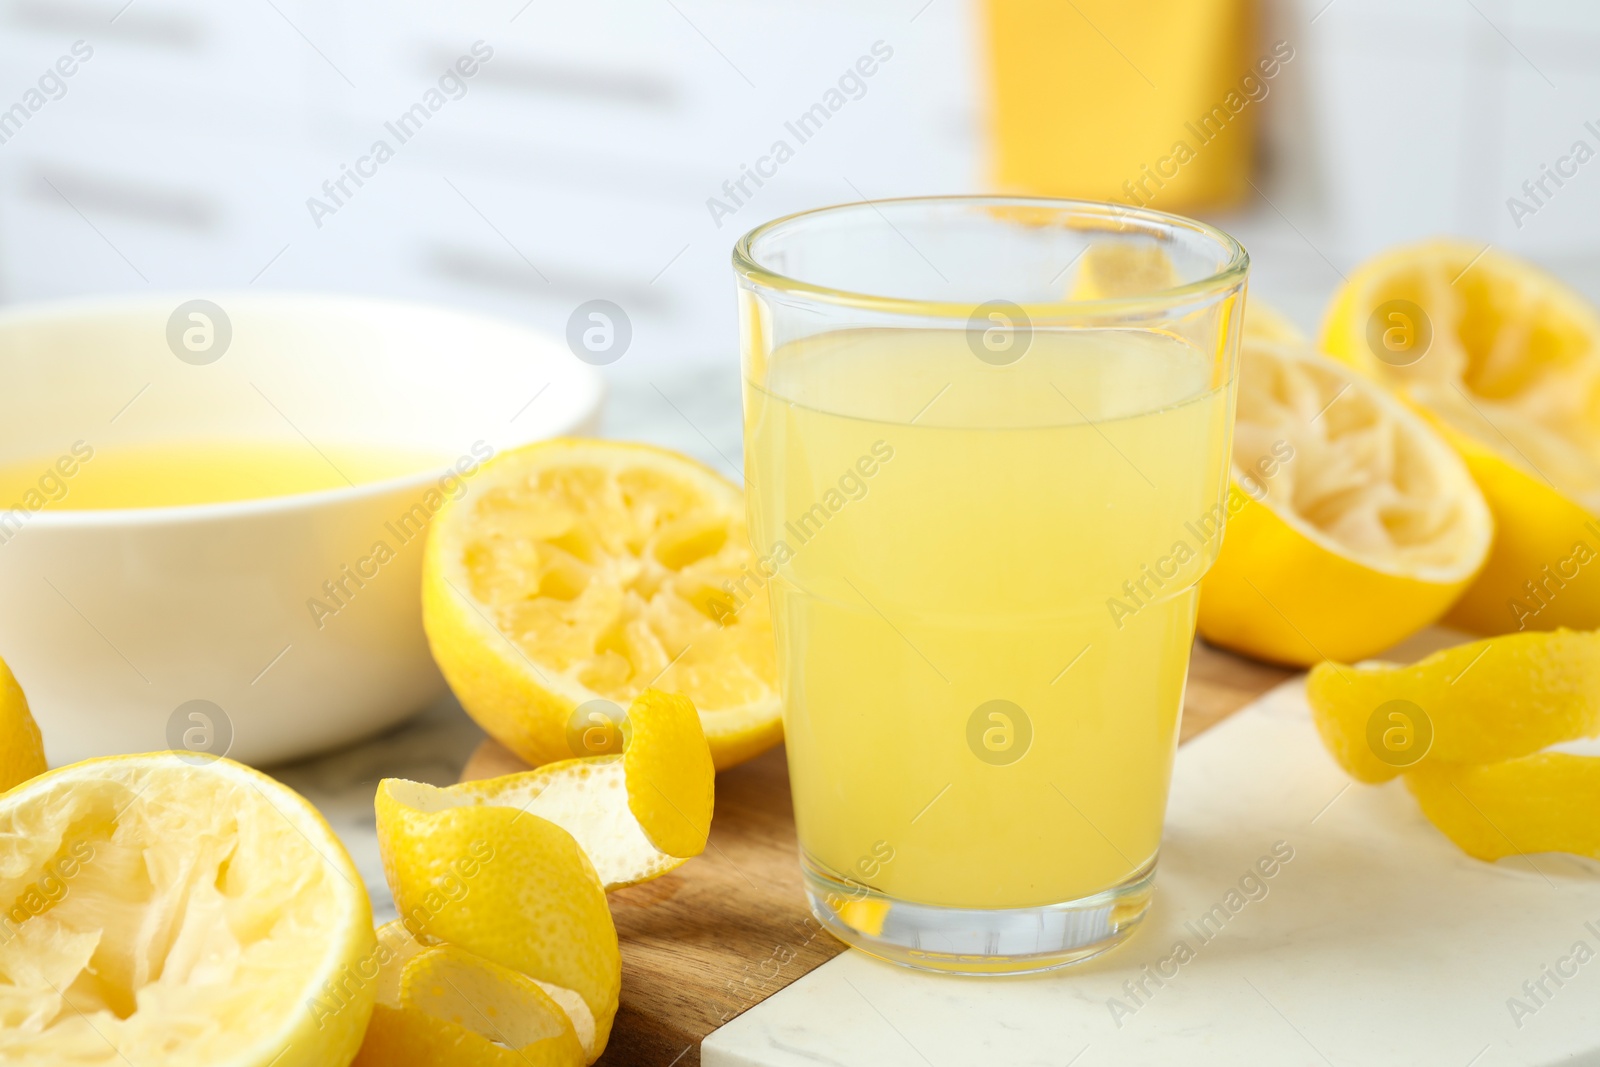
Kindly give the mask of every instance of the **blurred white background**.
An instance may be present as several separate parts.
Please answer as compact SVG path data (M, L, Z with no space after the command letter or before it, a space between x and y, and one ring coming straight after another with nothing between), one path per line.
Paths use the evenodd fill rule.
M380 294L471 307L563 332L576 306L596 297L617 302L633 322L629 352L606 372L622 393L655 386L691 407L703 375L731 398L736 337L728 249L742 231L785 212L836 201L992 188L981 0L904 0L737 3L732 0L603 0L576 5L534 1L376 4L359 0L0 0L0 299L8 303L87 293L166 290L185 298L247 288ZM1592 295L1600 295L1600 160L1584 163L1516 227L1506 202L1583 140L1600 152L1600 6L1589 0L1270 0L1261 14L1261 41L1287 39L1297 51L1265 101L1252 199L1212 218L1240 235L1256 258L1252 287L1312 328L1327 294L1358 259L1395 241L1446 232L1535 257ZM873 74L847 82L845 101L803 144L786 129L878 48ZM734 198L725 187L758 166L772 174ZM780 138L795 148L792 160L761 162ZM390 127L420 104L405 141ZM394 151L382 164L369 157L379 139ZM463 56L473 75L450 73Z

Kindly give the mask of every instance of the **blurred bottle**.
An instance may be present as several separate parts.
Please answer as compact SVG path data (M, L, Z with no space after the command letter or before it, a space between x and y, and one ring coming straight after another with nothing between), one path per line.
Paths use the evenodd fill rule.
M991 124L998 187L1010 191L1114 201L1175 211L1229 206L1245 197L1252 163L1256 115L1282 65L1294 56L1290 46L1258 46L1253 0L984 0L991 88Z

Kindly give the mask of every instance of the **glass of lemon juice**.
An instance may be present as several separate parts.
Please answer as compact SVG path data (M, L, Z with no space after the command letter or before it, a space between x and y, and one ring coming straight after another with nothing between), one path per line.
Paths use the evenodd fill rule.
M961 973L1012 973L1061 966L1102 952L1127 936L1149 906L1195 621L1197 586L1220 546L1248 255L1232 237L1197 221L1119 206L1060 200L955 197L898 200L827 208L778 219L743 236L733 252L741 312L747 493L751 530L774 616L795 816L807 889L816 917L840 939L900 964Z

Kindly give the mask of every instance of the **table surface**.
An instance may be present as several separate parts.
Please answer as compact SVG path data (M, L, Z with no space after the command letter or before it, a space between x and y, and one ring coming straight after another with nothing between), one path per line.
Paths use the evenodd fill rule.
M811 923L800 889L786 768L781 748L719 776L712 850L665 878L612 895L624 956L624 999L605 1062L645 1067L655 1064L689 1067L698 1061L699 1042L714 1029L839 953L843 948ZM476 777L518 769L514 757L485 748L486 737L448 696L408 724L368 742L330 755L268 769L271 773L306 796L322 811L351 852L371 896L378 923L396 917L392 897L383 876L374 827L373 798L379 779L397 776L444 786L460 779L464 770ZM1289 675L1284 669L1256 663L1196 643L1185 704L1183 739L1200 733Z
M1569 855L1520 856L1493 865L1468 858L1428 823L1400 780L1373 787L1352 783L1325 751L1311 721L1301 679L1292 679L1179 750L1153 907L1138 932L1115 952L1053 974L1005 979L928 976L851 952L838 956L708 1037L700 1050L706 1067L942 1067L959 1064L1003 1064L1007 1067L1154 1067L1177 1063L1208 1067L1241 1064L1486 1067L1600 1063L1600 913L1600 863Z
M373 795L380 778L394 776L443 785L455 782L486 737L447 695L422 714L398 729L338 752L268 769L317 805L348 847L372 896L375 918L381 923L395 916L392 898L382 874L373 822ZM614 377L602 432L603 436L651 442L691 454L738 480L741 455L739 374L727 355L651 381ZM1186 696L1183 736L1186 740L1214 724L1287 676L1285 670L1244 660L1198 644ZM631 1000L619 1022L617 1048L626 1047L627 1034L638 1032L655 1053L672 1048L664 1063L683 1053L682 1066L693 1062L698 1052L683 1052L729 1011L727 1002L701 996L691 1010L664 985L648 1015L666 1022L659 1026L631 1015L640 991L655 987L631 980L624 993ZM1284 260L1267 291L1307 328L1315 325L1316 308L1331 283L1317 272L1320 261L1296 244L1293 234L1273 234L1250 245L1260 260ZM718 810L724 817L743 808L754 810L765 804L739 798L787 794L781 759L775 755L719 779ZM742 1006L760 1001L803 971L796 965L771 982L758 982ZM817 938L799 958L814 965L837 951L826 938ZM645 967L646 955L625 944L626 967ZM780 821L778 849L789 849L781 869L794 873L792 844L783 843ZM720 864L713 854L684 867L684 873ZM739 964L760 968L772 945ZM664 932L658 946L668 956L676 950L671 935ZM791 919L800 901L792 895L780 914ZM717 975L716 985L726 991L729 975ZM731 979L750 988L742 970Z
M379 779L394 776L440 785L453 784L485 736L448 694L407 724L364 742L317 757L266 769L316 803L349 848L372 896L375 914L381 923L396 915L377 852L372 801ZM620 378L611 382L601 436L649 442L680 450L739 480L742 455L739 376L731 357L682 368L671 377L646 382ZM1198 645L1194 672L1186 702L1185 736L1190 736L1272 685L1284 672L1211 651ZM1307 311L1299 316L1311 325L1311 314Z
M657 1063L688 1067L698 1060L698 1042L711 1030L841 951L836 942L802 925L809 919L800 893L792 821L787 808L787 776L780 750L719 777L714 842L725 854L712 850L671 877L612 896L624 948L624 1002L606 1061L642 1066ZM380 924L396 916L392 896L384 880L375 835L372 796L381 777L402 777L443 786L457 781L486 737L448 695L412 721L377 738L324 756L268 769L317 805L349 849L372 897L375 918ZM649 441L689 453L737 479L741 457L739 377L731 362L683 368L673 379L654 382L613 381L602 432L604 436ZM1183 738L1192 737L1286 677L1285 670L1244 660L1197 643L1185 703ZM514 769L514 762L478 765L475 775ZM795 957L771 975L773 951Z

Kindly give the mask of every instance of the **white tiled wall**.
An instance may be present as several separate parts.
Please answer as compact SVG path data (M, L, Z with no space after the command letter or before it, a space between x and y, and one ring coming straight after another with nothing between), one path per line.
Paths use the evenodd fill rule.
M633 319L634 347L615 373L646 373L665 362L729 360L735 340L729 252L737 235L766 218L821 203L918 191L972 191L981 183L973 18L965 0L748 4L731 0L599 0L582 4L271 0L231 5L176 0L0 0L0 109L8 106L80 39L94 54L0 149L0 298L9 301L124 290L211 292L245 287L375 292L474 306L560 331L576 305L597 296L617 301ZM783 124L815 103L879 41L893 53L812 139L801 145ZM387 128L480 40L494 55L403 145ZM796 155L719 226L705 203L784 137ZM317 226L305 202L384 138L396 153Z
M1281 190L1349 263L1400 240L1457 233L1547 260L1594 258L1600 246L1600 5L1587 0L1279 0L1273 6L1275 32L1294 42L1300 58L1291 72L1293 105L1274 110L1274 133L1293 162L1289 187ZM1557 161L1581 137L1597 155L1518 227L1507 205L1509 197L1526 198L1520 185Z
M14 301L91 292L171 290L187 295L248 287L381 293L467 305L560 331L579 302L604 296L633 318L635 347L608 374L646 378L665 364L731 364L735 324L727 255L736 236L762 220L820 203L911 193L979 190L985 182L977 0L594 0L590 2L305 0L0 0L0 115L81 39L94 54L0 149L0 300ZM1600 154L1600 59L1600 4L1578 0L1267 0L1268 38L1287 37L1298 53L1265 106L1276 165L1257 181L1270 197L1227 219L1257 250L1257 286L1312 316L1345 270L1384 245L1437 232L1472 236L1550 263L1593 294L1600 290L1600 157L1588 163L1517 228L1505 202L1582 137ZM305 203L362 156L478 40L494 57L319 228ZM816 103L878 42L893 53L812 139L801 145L785 125ZM783 138L795 156L718 226L706 204Z

